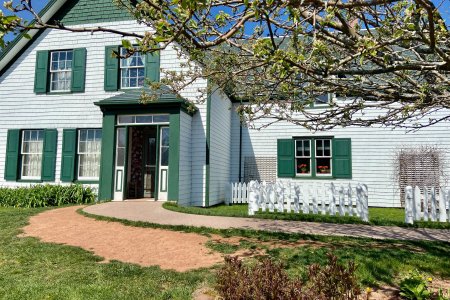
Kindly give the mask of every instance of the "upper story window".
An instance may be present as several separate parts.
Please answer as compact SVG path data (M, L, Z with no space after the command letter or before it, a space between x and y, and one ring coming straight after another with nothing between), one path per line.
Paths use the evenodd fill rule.
M21 156L21 179L41 179L42 158L44 141L44 130L23 130L22 133Z
M50 89L51 92L67 92L71 90L72 71L73 50L65 50L63 51L55 51L51 52L50 71L51 76Z
M121 56L124 57L120 59L120 64L121 88L138 88L144 86L145 76L145 55L140 52L135 52L130 56L126 58L127 54L127 50L125 48L121 48Z

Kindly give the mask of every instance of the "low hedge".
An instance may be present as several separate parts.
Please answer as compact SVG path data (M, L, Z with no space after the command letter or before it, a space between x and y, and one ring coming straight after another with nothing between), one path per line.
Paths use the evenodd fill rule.
M29 187L7 188L0 188L0 206L7 207L32 208L54 206L60 206L70 204L84 204L93 203L96 199L96 195L93 189L79 185L68 185L70 186L52 185L49 184L45 185L36 185Z

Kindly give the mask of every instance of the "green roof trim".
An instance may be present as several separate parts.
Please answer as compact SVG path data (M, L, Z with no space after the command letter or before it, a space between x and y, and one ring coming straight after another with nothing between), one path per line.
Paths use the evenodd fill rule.
M50 11L57 4L61 6L52 15L47 18L49 23L53 23L57 21L69 26L84 24L90 24L134 20L133 16L127 11L121 9L111 0L50 0L46 6L38 13L41 18ZM0 77L4 74L24 51L37 39L44 29L38 30L34 29L23 32L15 37L0 53L0 62L4 59L13 51L18 47L19 42L26 38L24 36L26 32L33 36L24 45L20 45L13 57L9 59L6 64L0 71ZM30 25L35 23L33 20Z
M184 98L177 94L169 90L169 88L163 85L160 90L152 90L148 88L130 89L124 90L120 90L124 93L93 103L96 105L101 107L110 106L119 106L134 105L147 106L175 104L181 105L183 108L187 109L190 104L190 102ZM140 101L143 94L144 93L150 96L156 96L157 100L145 102Z

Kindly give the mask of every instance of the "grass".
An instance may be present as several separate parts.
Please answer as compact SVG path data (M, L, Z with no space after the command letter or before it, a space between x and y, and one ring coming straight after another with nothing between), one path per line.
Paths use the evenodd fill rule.
M189 299L193 291L200 285L213 283L214 268L180 273L162 270L157 267L144 267L120 262L100 263L101 259L89 252L76 247L43 243L34 238L17 238L21 228L27 224L29 217L46 209L26 209L0 208L0 286L0 299ZM369 239L360 239L344 237L328 237L296 234L276 233L247 230L222 230L184 226L168 226L93 216L83 213L84 215L101 220L120 222L126 225L197 233L208 236L217 234L226 237L236 236L241 238L239 245L228 244L224 238L219 242L209 242L208 246L214 251L231 254L238 249L265 249L269 256L284 263L289 273L298 276L305 276L308 265L315 262L326 263L326 253L330 251L336 254L342 261L355 260L358 264L358 277L363 286L395 283L399 275L403 274L415 268L432 276L450 279L450 243L437 242L376 241ZM296 243L290 247L279 246L287 243ZM268 247L274 244L278 246Z
M339 237L259 231L244 229L216 229L204 227L180 226L163 225L144 222L124 220L89 214L80 210L80 214L99 220L120 222L124 225L172 230L201 234L206 236L219 235L223 237L241 237L239 246L224 242L209 242L207 246L218 252L229 254L235 250L260 248L266 250L269 256L283 263L291 275L305 277L309 265L313 263L325 264L327 260L326 253L333 252L343 263L353 259L358 265L357 275L362 285L367 286L376 286L382 284L396 284L399 277L415 269L419 270L433 276L437 276L444 279L450 279L450 242L384 240L376 240L365 238L359 238ZM271 247L266 245L275 244L279 246ZM285 247L293 242L294 246ZM300 240L304 245L299 245Z
M188 299L197 286L212 278L212 270L202 270L183 273L162 270L157 267L145 267L119 262L100 264L101 258L79 248L38 242L36 238L18 238L17 235L22 227L26 225L29 217L44 210L42 209L22 209L0 208L0 263L0 299Z
M192 214L218 216L237 217L248 217L264 219L289 220L296 221L318 222L348 224L366 224L382 226L393 226L406 227L423 228L450 229L450 222L445 223L435 222L417 222L411 225L405 223L404 209L394 208L377 208L373 207L369 208L369 223L366 223L356 217L345 216L343 217L338 216L289 213L267 212L258 212L253 216L248 216L248 204L226 205L223 204L207 208L195 207L182 207L173 202L167 202L163 204L163 208L173 211Z

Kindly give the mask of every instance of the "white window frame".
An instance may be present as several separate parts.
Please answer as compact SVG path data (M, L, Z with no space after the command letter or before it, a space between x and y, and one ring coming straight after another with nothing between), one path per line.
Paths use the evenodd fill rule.
M88 132L90 131L94 131L94 141L96 136L95 132L98 131L102 132L102 129L98 128L81 128L83 129L78 129L77 136L77 180L80 181L98 181L100 177L101 152L101 146L99 152L81 152L80 149L81 135L81 131L87 131L86 133L86 137L88 136ZM86 177L80 176L80 165L81 167L80 160L81 162L80 157L82 155L87 155L90 154L97 154L99 158L99 176L97 177ZM103 138L103 133L102 135L102 140ZM87 142L87 139L86 141L83 142Z
M163 125L170 124L170 114L142 114L140 115L119 115L117 118L117 125ZM159 116L167 116L169 117L169 121L165 122L156 122L154 121L154 117L158 117ZM137 117L152 117L152 122L137 122ZM132 119L131 122L121 122L120 119L122 117L128 117Z
M128 69L137 69L138 73L140 68L144 70L144 82L145 80L145 74L146 56L139 51L137 51L133 54L139 53L142 57L143 66L123 66L123 64L124 60L129 59L132 57L126 58L120 58L120 68L119 72L120 80L120 88L123 89L137 89L141 88L145 85L145 81L142 86L139 86L138 81L139 83L138 77L136 77L137 86L133 87L129 86L123 86L123 75L122 77L123 72L121 71ZM126 48L121 47L120 50L120 55L123 56L127 54L127 52Z
M309 177L313 176L312 175L313 168L312 163L312 140L310 139L296 139L295 142L295 164L296 176ZM297 170L298 170L297 165L297 160L298 158L303 159L309 159L309 173L298 173ZM309 143L310 156L309 154L309 156L301 155L303 156L298 156L297 153L297 144L298 142L302 142L302 154L304 154L304 147L303 149L304 144L303 144L305 141Z
M20 178L23 180L41 180L42 168L43 153L44 147L44 130L40 129L28 129L22 131L21 148L21 174ZM41 164L41 170L40 168L41 174L38 176L24 176L24 156L27 155L39 155ZM40 153L30 152L24 152L25 133L28 132L32 132L34 131L39 132L37 140L31 140L31 139L25 142L32 142L30 143L38 142L40 141L39 137L41 138L42 142L42 149Z
M50 54L50 92L70 92L71 90L71 82L73 74L72 72L73 68L73 50L71 49L69 50L61 50L51 51ZM63 53L61 52L66 52L66 58L65 62L67 62L67 55L69 52L72 53L72 57L71 64L70 68L62 69L52 70L53 64L53 54L55 53ZM53 89L53 81L54 83L53 77L55 74L59 74L62 73L70 73L70 78L69 82L68 89L64 89L56 90ZM60 60L58 60L58 65L59 67ZM59 54L58 55L59 58Z
M332 139L326 138L316 138L318 139L314 139L315 163L315 175L318 177L328 177L332 176L333 166L333 161L332 159L333 155L333 151L332 147L333 143L332 144ZM328 173L322 173L318 172L318 164L317 159L320 158L329 158L330 160L330 172ZM325 149L321 150L323 155L317 155L317 148L318 150L317 143L319 141L329 141L330 143L330 155L328 156L324 155Z

